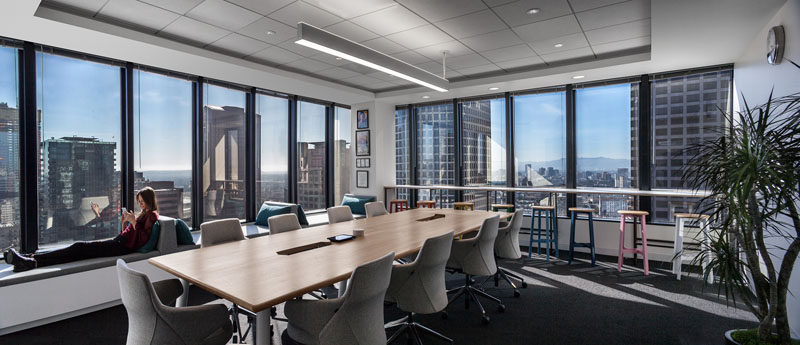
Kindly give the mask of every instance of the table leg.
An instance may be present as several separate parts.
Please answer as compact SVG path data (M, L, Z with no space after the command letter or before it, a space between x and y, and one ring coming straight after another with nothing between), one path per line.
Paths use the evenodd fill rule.
M190 285L188 281L184 279L180 278L179 278L183 291L181 295L177 298L176 302L176 306L179 307L185 307L188 305L189 293L189 289Z
M253 336L255 340L255 345L268 345L272 343L271 328L271 315L270 308L266 309L256 313L256 321Z

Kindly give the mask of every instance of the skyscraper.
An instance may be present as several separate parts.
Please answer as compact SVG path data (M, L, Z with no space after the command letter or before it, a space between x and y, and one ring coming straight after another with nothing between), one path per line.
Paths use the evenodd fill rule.
M20 179L19 168L19 113L17 109L9 107L6 103L0 103L0 249L10 247L17 247L19 238L19 222L20 218L19 197Z
M304 142L299 142L299 158L298 181L297 185L298 191L298 203L303 206L305 210L325 209L326 205L325 194L319 192L325 190L325 183L324 179L325 169L325 142L319 142L312 143Z

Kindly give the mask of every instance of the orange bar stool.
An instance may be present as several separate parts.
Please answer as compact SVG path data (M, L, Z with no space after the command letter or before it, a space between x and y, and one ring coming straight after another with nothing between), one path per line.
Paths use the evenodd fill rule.
M389 209L390 213L399 212L406 210L408 210L408 201L406 200L400 199L390 200L390 207Z
M621 215L620 222L620 235L618 261L618 271L621 271L623 264L624 253L639 253L643 255L644 267L644 271L645 275L649 275L649 265L647 247L646 224L646 217L650 214L646 211L634 210L619 210L617 213ZM642 248L636 248L635 242L633 248L626 248L624 245L626 220L629 217L634 220L633 230L635 233L635 218L640 218L641 235L642 243Z
M418 201L417 204L418 208L430 208L435 209L436 207L436 202L433 200L420 200L422 201Z
M454 210L473 210L474 212L474 202L454 202L453 205Z

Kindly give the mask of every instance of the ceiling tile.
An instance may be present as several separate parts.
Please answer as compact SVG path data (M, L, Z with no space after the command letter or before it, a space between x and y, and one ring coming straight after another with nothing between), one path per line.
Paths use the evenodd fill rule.
M277 44L297 35L297 29L282 23L266 17L262 17L262 18L237 31L238 33L272 44ZM271 30L272 34L268 34Z
M340 66L351 62L347 60L339 58L335 56L325 53L321 53L313 56L311 58L318 61L334 66Z
M350 40L357 42L361 42L376 38L378 37L378 35L353 23L349 21L343 21L338 23L324 28L326 30Z
M430 61L429 58L414 51L409 50L409 51L402 52L395 54L390 55L397 59L412 65L418 64Z
M441 77L442 75L442 64L439 62L433 61L428 62L416 65L417 67L435 75ZM455 71L449 68L447 70L447 78L453 77L460 76L460 73L455 73Z
M339 66L340 68L354 72L358 74L364 75L367 74L374 72L375 70L369 67L360 64L354 63L351 62L343 65Z
M500 67L506 70L530 68L541 65L543 66L544 62L541 58L537 56L530 57L521 59L512 60L501 62L495 63Z
M559 17L566 15L573 13L572 12L566 0L552 0L548 1L534 0L521 0L492 8L509 26L513 27L541 21ZM530 15L526 12L532 8L538 8L542 11L536 14Z
M458 41L455 40L415 49L415 51L424 56L435 61L441 61L443 51L447 51L447 57L459 56L474 53L468 47Z
M390 40L410 49L414 49L445 42L452 40L450 36L432 25L423 26L386 36Z
M373 83L367 84L368 87L373 90L380 90L392 88L396 87L397 85L393 83L382 81L383 82Z
M263 15L267 15L295 1L296 0L271 0L267 1L263 0L225 0L227 1L261 14Z
M187 16L200 21L230 30L235 31L240 29L259 19L261 16L257 13L245 9L236 5L220 0L206 0L187 13Z
M295 43L294 40L288 40L277 45L285 49L305 57L311 57L321 53L320 51L303 46Z
M103 6L108 0L44 0L42 1L57 7L69 7L73 9L76 9L82 12L90 13L93 15L97 13Z
M110 0L101 10L97 15L97 18L127 23L143 28L147 28L151 33L155 33L168 25L177 19L179 15L175 13L144 3L134 0Z
M486 51L525 43L512 31L507 29L482 35L461 39L460 41L476 51Z
M482 56L478 54L469 54L450 58L447 58L446 61L447 67L452 69L459 70L465 68L473 67L492 63Z
M331 68L332 66L319 61L307 58L302 59L298 60L287 63L282 66L284 66L304 71L311 72L311 73Z
M481 0L437 0L433 1L429 0L397 0L402 4L429 21L435 22L482 10L489 9Z
M271 18L280 21L292 27L296 27L298 22L304 22L317 27L324 27L338 22L342 20L341 18L321 9L303 2L297 1L278 10L268 15Z
M229 34L231 32L187 17L180 17L175 21L158 33L158 35L183 41L185 40L200 43L200 45L205 45L215 41Z
M481 54L488 59L493 62L501 62L531 57L535 57L536 55L534 51L526 44L519 45L513 46L482 52Z
M158 7L165 9L175 12L182 15L186 13L204 0L138 0Z
M366 87L365 85L369 84L373 84L382 82L381 80L376 78L364 75L360 75L354 77L348 78L343 80L343 82L364 87Z
M209 48L231 54L232 55L241 57L250 55L254 53L262 50L268 47L268 44L237 33L233 33L213 43L208 46Z
M438 22L434 24L454 37L459 38L474 36L504 29L508 28L491 10L486 10Z
M378 79L382 81L386 81L393 82L401 78L379 71L374 72L366 75Z
M283 64L302 59L302 56L299 55L277 46L271 46L263 50L255 53L249 57L274 63L275 64Z
M352 18L379 10L397 4L392 0L361 0L357 1L349 0L302 0L305 2L332 13L333 14L346 19Z
M644 20L622 24L589 31L585 32L590 44L594 45L635 38L640 37L650 36L651 32L650 19L646 19Z
M619 41L609 43L594 45L593 44L592 48L596 54L604 54L647 46L651 44L651 40L650 36L646 36L648 37L643 37Z
M379 52L386 54L392 54L407 50L406 48L394 42L382 37L360 43Z
M547 54L590 46L583 33L576 33L547 40L533 42L529 43L538 55ZM556 44L561 44L561 47L555 47Z
M554 53L545 55L541 55L542 59L549 64L554 62L582 58L594 58L594 55L591 49L587 47L583 48L579 48L571 50Z
M493 7L509 3L516 1L517 0L484 0L484 3L489 6L492 7Z
M494 64L487 64L485 65L477 66L466 68L456 70L464 76L468 76L478 74L493 72L501 71L501 68Z
M359 75L358 73L338 67L334 67L332 68L315 72L316 74L336 80L340 80L353 77Z
M629 22L649 18L651 12L649 0L634 0L626 2L582 12L576 14L583 30L590 30Z
M400 5L397 5L352 19L351 21L367 29L380 35L387 35L427 24L425 20L421 18L417 15Z
M588 10L609 5L616 3L623 2L629 0L568 0L575 12L579 12Z
M568 15L561 17L547 20L516 27L512 28L525 42L532 42L550 39L574 33L580 32L581 30L574 15Z

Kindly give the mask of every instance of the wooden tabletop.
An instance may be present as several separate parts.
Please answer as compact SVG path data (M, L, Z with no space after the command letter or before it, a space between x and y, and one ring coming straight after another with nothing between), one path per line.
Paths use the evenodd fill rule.
M438 236L453 230L457 236L479 229L484 219L497 215L506 216L506 212L470 211L458 211L447 209L415 209L376 217L320 226L208 247L151 258L149 263L253 312L258 312L308 292L347 279L356 267L394 251L397 258L416 253L427 238ZM339 234L352 234L352 229L365 229L365 235L356 239L309 250L290 255L278 255L279 251L319 242L328 243L327 237ZM417 221L440 213L444 217L426 221Z

